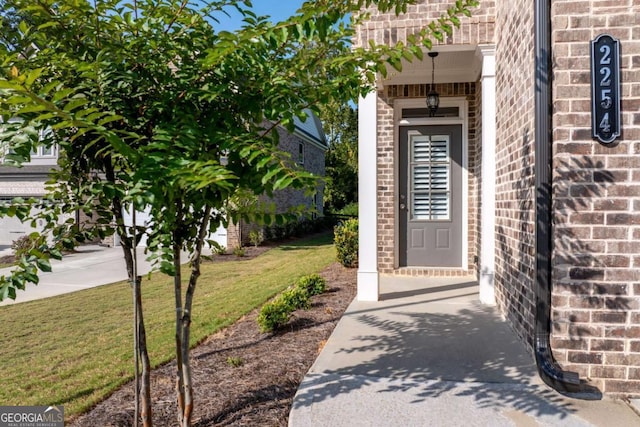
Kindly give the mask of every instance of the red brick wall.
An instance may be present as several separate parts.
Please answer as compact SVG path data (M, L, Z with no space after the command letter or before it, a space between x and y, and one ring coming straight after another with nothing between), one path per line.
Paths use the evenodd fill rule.
M527 0L500 2L496 12L497 45L496 50L496 117L496 260L495 287L498 306L521 338L526 342L532 343L533 335L535 297L533 292L535 260L534 255L534 152L533 29L533 3Z
M573 1L553 2L554 102L554 178L555 224L553 346L555 356L566 367L592 379L607 394L640 394L640 3L636 0L605 0L587 2ZM590 40L605 32L621 41L622 118L623 134L617 145L603 146L591 139Z

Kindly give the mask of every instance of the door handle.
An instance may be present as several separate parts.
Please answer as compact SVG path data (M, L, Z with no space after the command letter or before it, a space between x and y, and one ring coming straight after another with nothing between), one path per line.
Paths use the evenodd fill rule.
M401 203L400 206L400 210L404 210L406 207L404 203Z

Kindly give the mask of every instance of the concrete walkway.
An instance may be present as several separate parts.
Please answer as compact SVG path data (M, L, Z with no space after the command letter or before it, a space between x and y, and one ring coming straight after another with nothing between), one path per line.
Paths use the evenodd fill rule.
M86 245L78 247L76 252L64 256L62 260L51 260L52 272L40 273L40 283L36 285L29 283L24 291L17 290L16 300L8 299L0 302L0 306L25 302L77 291L106 284L127 280L127 276L122 249L118 247L107 247L96 245ZM138 273L143 275L150 271L150 266L145 260L146 256L141 247L138 251L138 258L139 262ZM14 267L0 269L0 276L9 274Z
M567 399L544 385L538 378L532 356L494 309L479 303L477 285L473 280L443 279L384 278L381 282L382 302L353 302L348 309L300 386L294 400L289 421L290 427L331 426L382 426L386 427L429 426L560 426L564 427L581 426L640 426L640 417L624 402L611 400L587 401Z

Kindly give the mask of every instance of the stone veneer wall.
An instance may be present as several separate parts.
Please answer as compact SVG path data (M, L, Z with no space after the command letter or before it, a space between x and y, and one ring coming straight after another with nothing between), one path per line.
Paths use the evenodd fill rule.
M555 357L565 367L591 379L606 394L640 395L640 3L636 0L602 0L589 2L575 1L552 1L554 72L554 189L555 235L553 313L553 348ZM607 33L619 39L621 44L622 118L622 136L617 144L605 147L591 138L590 41L602 33Z
M440 93L441 99L447 97L465 97L469 103L468 120L468 225L469 233L467 246L469 270L408 267L396 269L395 250L397 245L396 228L396 206L397 186L395 172L397 159L394 140L395 128L393 102L398 99L425 98L429 85L402 85L386 86L378 95L378 217L378 266L380 273L387 274L445 276L463 276L476 269L475 255L479 244L479 215L478 211L480 160L478 156L479 135L477 126L480 121L479 108L478 84L473 83L436 84L436 90Z

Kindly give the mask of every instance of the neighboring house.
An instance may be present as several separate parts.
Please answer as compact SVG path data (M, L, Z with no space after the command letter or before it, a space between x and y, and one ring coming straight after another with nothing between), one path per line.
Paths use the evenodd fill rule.
M581 388L567 371L575 372L608 395L640 396L640 2L628 0L550 2L550 19L545 0L480 0L480 5L444 43L435 44L435 88L440 96L440 106L434 118L428 115L425 102L432 78L432 61L427 55L377 81L377 90L359 101L359 164L360 246L357 297L361 300L379 300L379 276L476 276L482 302L496 305L537 358L542 378L557 389L573 392ZM598 102L609 111L617 77L621 82L621 136L610 145L592 139L590 41L605 33L621 40L619 59L610 46L597 52L599 64L621 64L619 77L613 68L595 70ZM441 15L453 1L422 0L400 18L372 10L372 18L362 25L353 43L365 47L369 39L394 44ZM594 126L605 129L611 122L600 116Z
M325 155L328 148L322 125L318 117L308 110L308 117L305 122L295 117L295 129L292 134L282 127L278 125L279 139L279 149L290 154L295 161L307 171L321 177L325 176ZM323 215L323 197L324 185L320 184L314 196L308 197L303 190L287 189L275 192L272 198L265 196L260 196L261 202L274 204L277 213L283 213L291 208L299 206L306 206L312 215ZM222 226L210 235L210 239L229 250L249 243L249 233L258 227L241 221L236 224L232 223L226 228ZM149 221L148 213L136 212L136 224L143 224ZM125 212L125 223L132 225L132 216L129 212ZM119 245L119 239L115 236L115 245ZM141 244L145 244L144 240Z
M39 147L37 152L32 153L31 161L19 168L0 164L0 202L7 203L16 197L29 198L41 198L45 196L45 183L48 179L49 171L57 164L57 147L47 148ZM0 246L10 246L14 240L39 229L31 227L29 223L21 223L17 218L3 217L0 221ZM41 227L42 223L37 225Z
M289 153L296 162L307 171L321 177L325 177L325 157L328 146L321 122L318 117L309 110L305 110L308 116L305 121L295 118L295 129L292 134L282 127L278 127L279 137L279 148L283 151ZM323 215L323 200L324 186L321 182L312 197L306 196L304 190L288 189L276 191L271 199L265 195L260 197L261 201L267 203L273 202L277 213L285 213L288 209L299 206L305 206L313 217ZM230 224L227 230L227 243L222 245L230 249L249 243L249 233L258 227L251 224L244 224L241 220L240 224Z
M15 197L32 198L41 198L45 196L45 183L48 179L50 170L57 164L58 154L56 146L48 149L39 146L37 152L32 153L31 161L19 168L0 164L0 202L11 202ZM291 154L292 158L306 170L323 178L325 171L325 155L328 147L320 120L310 111L306 111L309 115L306 121L295 118L295 131L291 134L281 127L277 128L280 138L279 148ZM276 192L271 200L262 195L263 202L274 202L277 213L282 213L291 207L305 205L318 216L322 214L324 186L321 184L313 197L306 197L303 190L284 190ZM221 227L212 233L210 238L226 248L231 249L249 242L249 231L256 227L241 223L231 225L227 228ZM22 223L16 218L0 217L0 246L9 246L18 238L40 229L31 227L29 223ZM136 224L143 224L149 220L148 213L138 212L136 218ZM104 244L120 245L118 235L105 239ZM133 225L132 212L124 212L125 224ZM78 216L77 220L87 220Z

